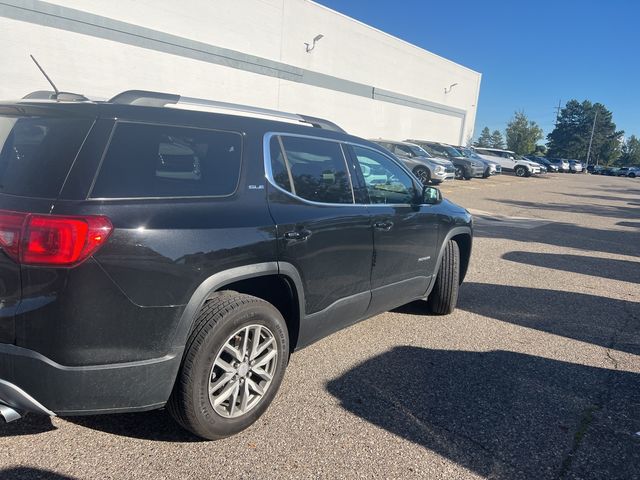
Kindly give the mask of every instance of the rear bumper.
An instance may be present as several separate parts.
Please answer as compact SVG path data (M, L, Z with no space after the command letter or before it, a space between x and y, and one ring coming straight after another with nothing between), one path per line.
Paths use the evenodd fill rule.
M181 359L181 351L157 359L117 364L71 367L60 365L36 352L13 345L0 344L0 403L18 411L63 415L75 415L149 410L163 406L169 398Z

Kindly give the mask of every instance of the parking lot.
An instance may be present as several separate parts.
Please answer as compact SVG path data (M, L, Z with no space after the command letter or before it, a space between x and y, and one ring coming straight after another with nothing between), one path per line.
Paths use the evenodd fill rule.
M472 264L460 294L458 311L448 317L426 316L420 304L411 304L346 329L299 352L292 356L280 393L266 414L252 427L237 436L219 442L204 442L183 432L163 411L134 414L51 419L33 416L11 424L0 425L0 478L149 478L491 478L551 478L640 479L640 181L636 179L583 175L558 174L527 178L504 175L482 180L448 182L441 189L446 197L468 208L475 216L475 234Z

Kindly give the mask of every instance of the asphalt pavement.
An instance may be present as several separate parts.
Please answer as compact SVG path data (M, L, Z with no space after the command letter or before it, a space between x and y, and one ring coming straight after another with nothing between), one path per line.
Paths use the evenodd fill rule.
M0 479L12 479L317 478L542 479L640 479L640 179L563 174L553 174L529 179L505 175L484 180L458 181L441 186L445 196L473 212L476 226L472 262L455 313L444 317L427 315L421 303L410 304L351 327L292 355L283 386L269 410L254 426L237 436L217 442L203 442L182 431L164 411L61 419L32 416L10 424L0 424Z

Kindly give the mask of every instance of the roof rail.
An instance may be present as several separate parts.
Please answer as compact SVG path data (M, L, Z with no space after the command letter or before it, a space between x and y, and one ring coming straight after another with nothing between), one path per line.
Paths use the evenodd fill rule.
M334 123L327 120L315 117L269 109L238 104L190 97L185 97L175 94L138 90L131 90L120 93L109 100L109 103L144 106L164 107L168 105L176 105L209 107L240 112L286 119L309 124L315 127L339 132L346 133L344 130Z
M45 100L68 101L72 102L81 101L90 101L88 98L81 94L77 94L69 92L62 92L46 91L42 90L32 92L21 98L24 100Z

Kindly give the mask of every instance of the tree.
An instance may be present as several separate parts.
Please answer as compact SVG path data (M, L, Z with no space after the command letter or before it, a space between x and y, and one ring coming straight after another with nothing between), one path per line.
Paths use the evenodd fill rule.
M581 103L574 99L569 101L561 111L558 121L553 131L547 136L548 142L549 156L582 160L587 159L592 128L594 133L591 148L590 164L608 164L616 160L620 155L621 138L624 132L616 130L616 126L612 119L612 113L603 105L599 103L594 104L586 100Z
M622 166L640 165L640 140L635 135L631 135L622 145L621 150L621 155L617 163Z
M534 152L537 142L543 138L543 133L541 128L533 121L529 121L527 117L523 111L516 111L513 118L508 122L506 130L506 138L507 148L521 155L526 155Z
M545 145L541 145L537 144L535 147L534 151L534 155L539 156L546 156L547 154L547 149Z
M502 135L499 130L494 130L492 134L491 135L491 147L493 148L504 149L505 147L504 140Z
M484 127L478 139L475 144L475 146L485 148L490 148L492 145L491 139L491 135L490 131L488 127Z

